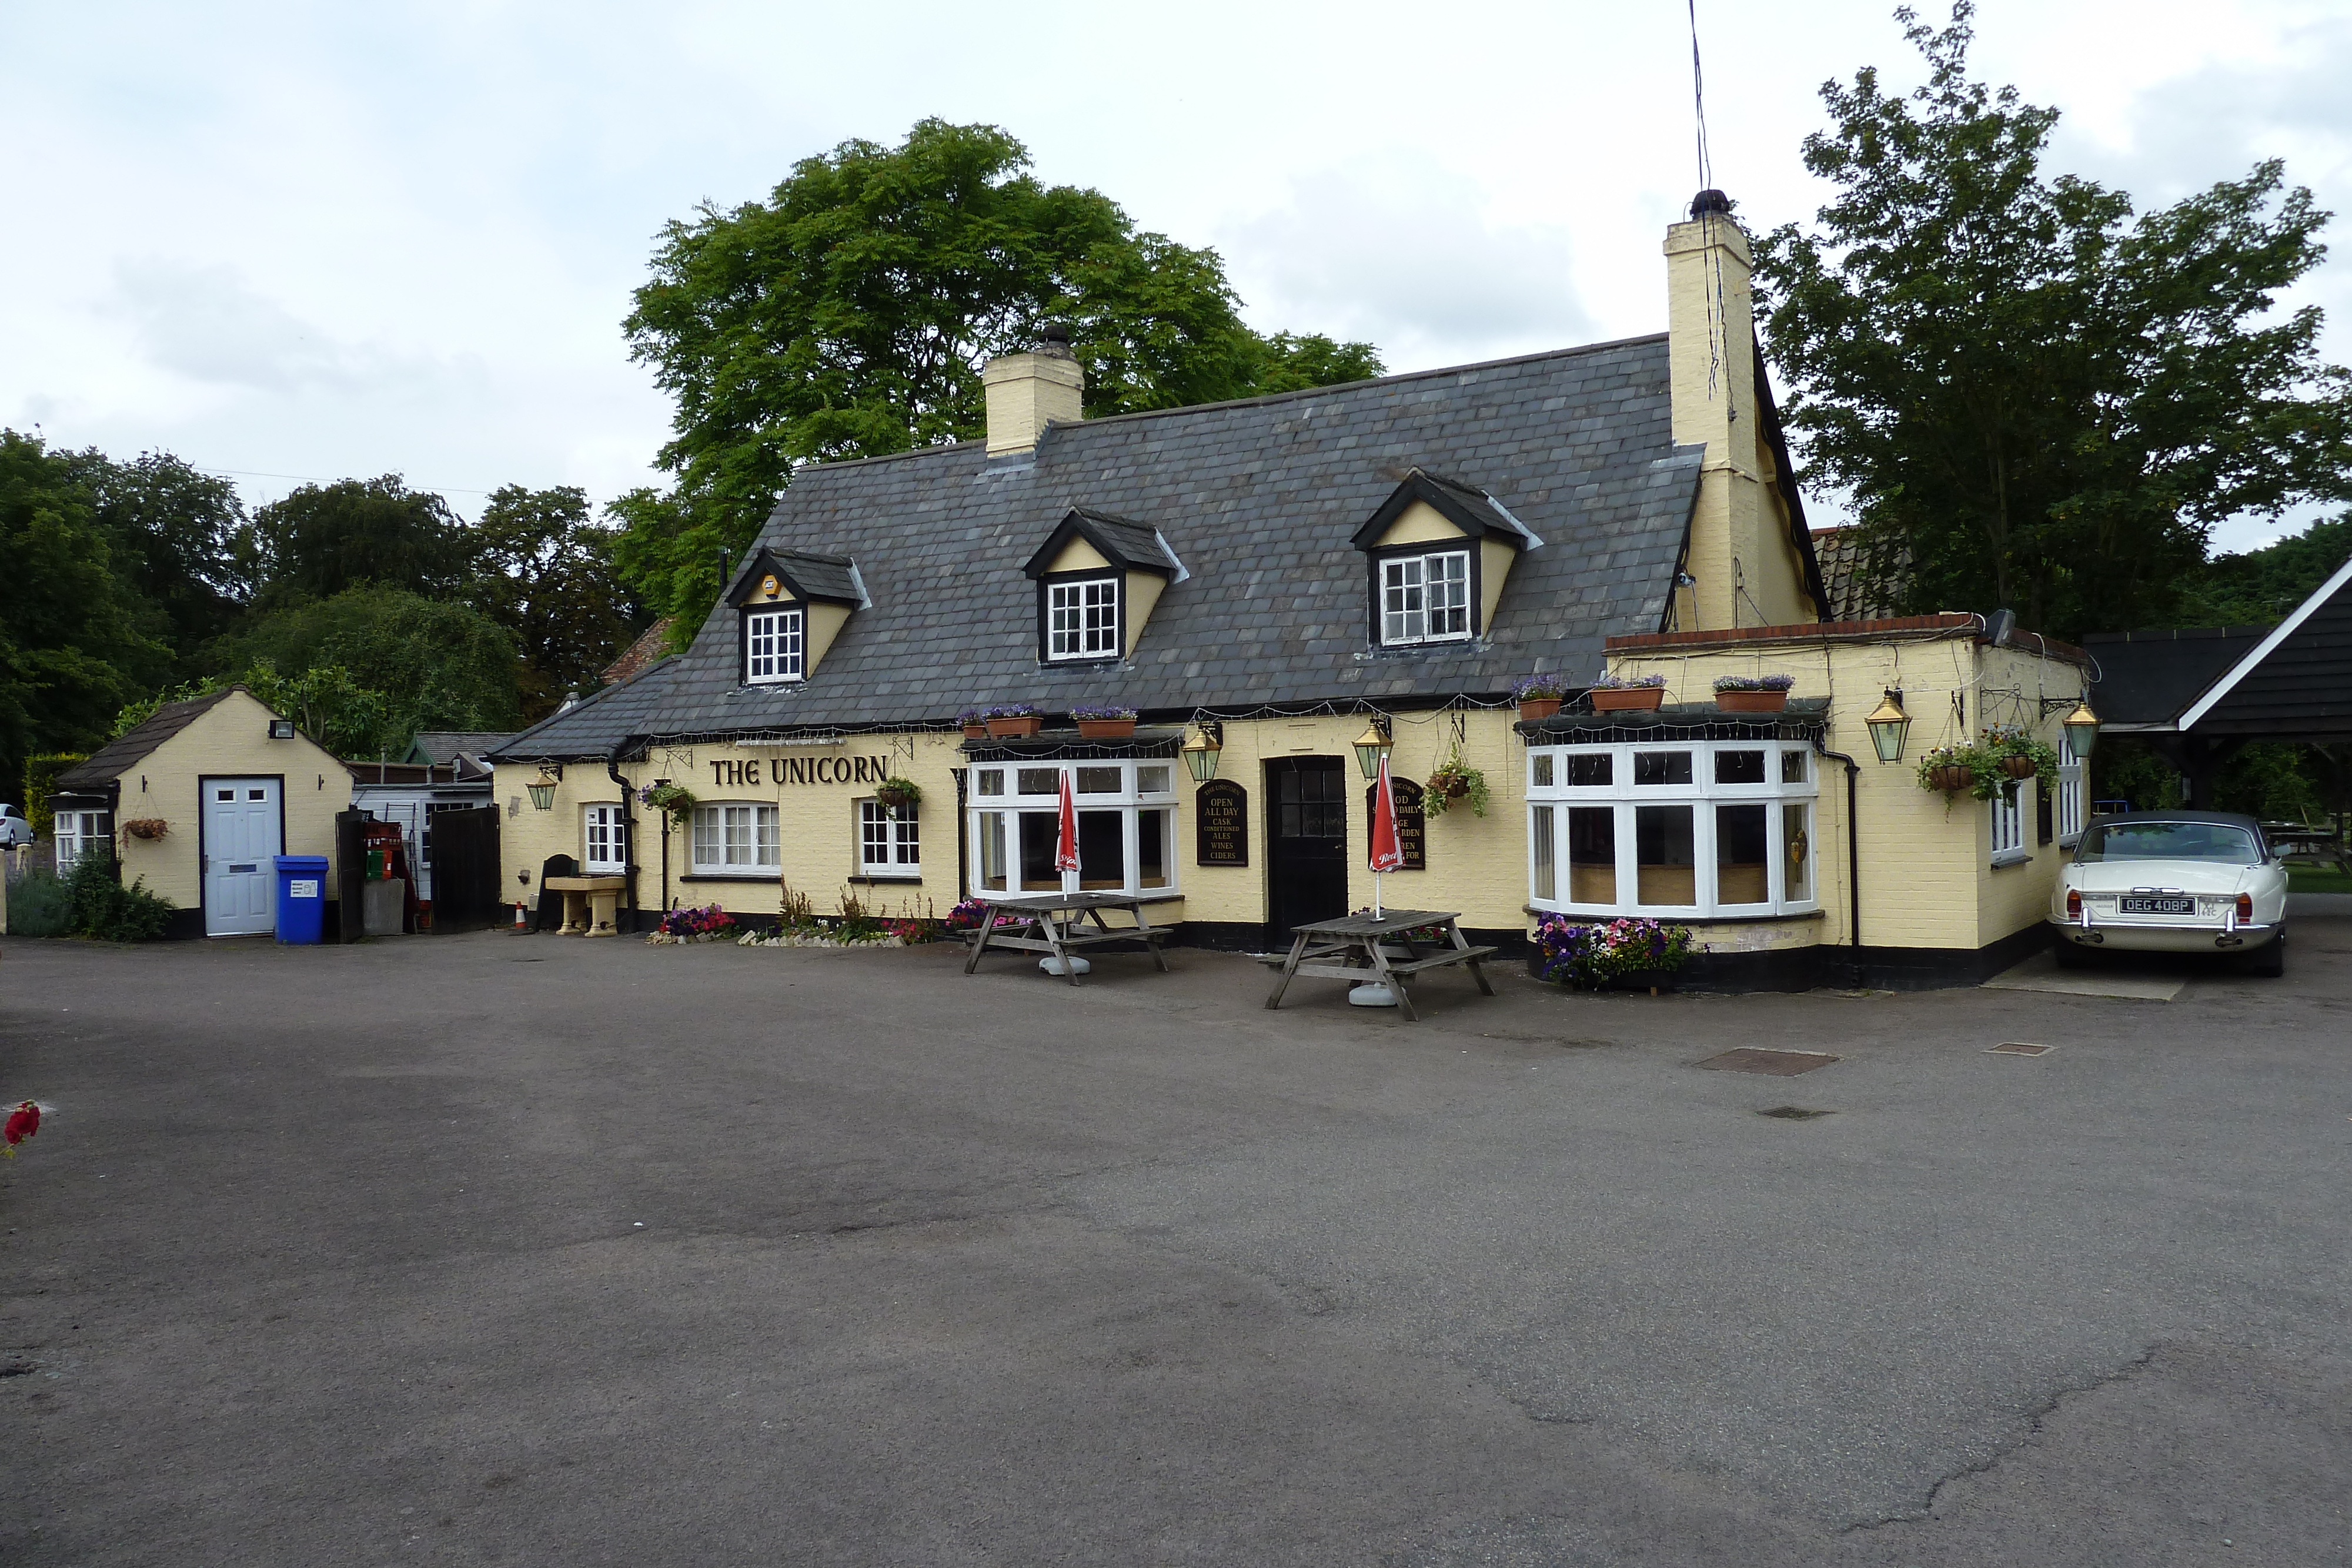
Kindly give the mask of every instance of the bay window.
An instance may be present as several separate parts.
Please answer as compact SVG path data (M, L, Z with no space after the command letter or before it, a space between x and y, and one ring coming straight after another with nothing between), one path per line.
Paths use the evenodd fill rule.
M976 892L1018 895L1100 891L1142 896L1173 895L1176 891L1174 765L1167 760L1028 761L974 767L969 828ZM1077 869L1067 873L1055 866L1059 843L1059 793L1065 774L1070 776L1076 809Z
M53 830L54 862L57 873L61 875L86 856L104 852L110 847L112 830L111 813L104 810L60 810L55 813Z
M1528 758L1529 903L1538 909L1576 914L1731 917L1807 912L1818 906L1811 860L1818 788L1810 747L1772 740L1694 741L1531 747Z
M778 807L755 803L698 804L691 818L689 862L694 875L773 876L780 872L780 837Z

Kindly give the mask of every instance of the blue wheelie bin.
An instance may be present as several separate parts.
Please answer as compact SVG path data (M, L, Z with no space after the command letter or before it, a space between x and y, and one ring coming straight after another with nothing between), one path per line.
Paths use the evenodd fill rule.
M322 942L325 879L329 862L325 856L283 855L274 857L277 880L275 932L279 943L315 945Z

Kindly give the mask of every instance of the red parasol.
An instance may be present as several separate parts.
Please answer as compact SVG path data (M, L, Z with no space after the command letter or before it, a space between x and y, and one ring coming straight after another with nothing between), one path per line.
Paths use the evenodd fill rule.
M1370 835L1370 868L1375 874L1375 915L1381 913L1380 873L1402 868L1404 860L1399 838L1395 806L1387 755L1383 754L1379 761Z
M1061 771L1059 808L1059 832L1055 864L1058 871L1074 871L1079 868L1079 860L1074 794L1070 771L1066 768Z

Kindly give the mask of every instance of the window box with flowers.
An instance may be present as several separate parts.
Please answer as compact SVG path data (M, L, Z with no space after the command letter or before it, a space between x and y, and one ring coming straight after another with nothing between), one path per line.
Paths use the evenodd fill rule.
M994 738L1023 737L1035 735L1043 727L1043 713L1034 706L1024 704L995 706L984 710L988 737Z
M1663 703L1665 677L1662 674L1628 678L1606 675L1591 688L1590 697L1595 712L1656 710Z
M988 732L988 719L989 710L983 707L971 707L961 711L954 720L961 727L964 737L970 739L986 738Z
M1139 713L1134 708L1110 705L1075 706L1070 712L1082 738L1093 740L1130 738L1133 735Z
M1713 682L1716 704L1720 710L1729 712L1777 712L1785 710L1794 678L1784 673L1757 676L1725 675Z
M1532 674L1519 679L1511 687L1511 698L1517 704L1521 721L1531 722L1551 717L1559 711L1570 687L1563 677L1557 674Z

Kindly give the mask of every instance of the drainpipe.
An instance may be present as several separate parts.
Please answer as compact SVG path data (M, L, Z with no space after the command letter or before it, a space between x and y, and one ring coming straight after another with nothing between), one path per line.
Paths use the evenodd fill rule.
M607 758L608 776L620 787L625 839L627 849L625 918L631 935L637 930L637 862L638 845L634 811L634 790L617 767L621 758L645 739L641 735L625 737L613 747Z
M1846 768L1850 911L1849 915L1850 946L1855 952L1853 969L1853 987L1858 989L1863 988L1863 968L1860 957L1860 912L1861 904L1859 883L1857 796L1858 764L1851 757L1827 749L1816 741L1816 749L1822 757L1841 761Z

